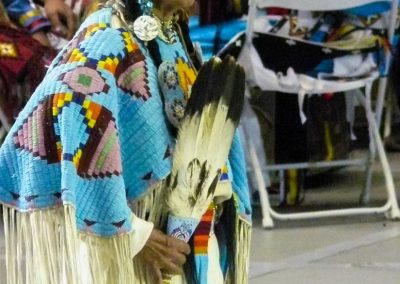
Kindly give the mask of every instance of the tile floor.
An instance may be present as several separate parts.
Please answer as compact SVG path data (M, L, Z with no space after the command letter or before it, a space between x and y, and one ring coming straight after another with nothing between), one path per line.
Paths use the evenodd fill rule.
M274 229L264 230L260 225L259 208L255 207L255 223L252 242L250 284L257 284L271 283L276 284L338 284L366 284L373 283L396 284L400 283L400 222L387 221L382 215L370 216L347 217L313 220L276 222ZM322 186L307 190L305 201L301 208L332 208L336 206L348 206L357 203L362 173L354 169L346 168L332 174L325 178ZM374 177L374 190L370 200L374 204L383 204L385 196L382 184L382 175L378 166ZM398 194L400 198L400 154L390 154L390 160L395 178ZM4 235L0 225L0 284L5 283Z
M400 283L400 222L387 220L383 215L377 215L329 218L299 221L276 221L275 228L268 230L261 228L259 221L259 208L255 207L256 223L253 233L250 284L274 283L287 284L295 283L300 284L362 284L376 283L395 284ZM346 168L326 176L322 185L316 188L307 189L304 204L300 207L304 209L348 207L357 205L363 178L362 172L353 168ZM381 169L376 165L370 204L377 205L383 205L386 197ZM400 202L400 154L389 154L390 161L397 189L398 198ZM355 152L354 156L359 156L363 152Z

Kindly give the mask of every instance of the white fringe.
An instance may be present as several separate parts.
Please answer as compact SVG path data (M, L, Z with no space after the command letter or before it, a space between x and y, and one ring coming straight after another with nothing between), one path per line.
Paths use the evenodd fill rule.
M131 254L131 234L124 235L108 238L97 237L77 232L75 221L75 210L72 206L66 205L61 207L27 212L21 212L3 205L3 215L5 231L6 247L7 284L105 284L110 283L127 284L136 283Z
M129 204L132 211L137 217L150 222L153 222L156 228L161 229L165 225L167 217L167 213L165 210L165 200L164 183L162 182L158 182L148 191L151 192L142 198L143 199L133 201Z
M250 257L250 251L252 226L247 220L240 218L242 217L237 217L236 226L236 245L235 268L235 279L233 283L238 284L248 284Z
M164 186L163 182L158 182L160 183L155 184L148 194L140 200L134 201L130 203L130 207L134 214L138 217L144 220L148 221L153 222L155 228L162 230L166 222L167 218L167 213L164 209L166 208L165 203L165 197ZM139 257L135 257L133 261L134 265L134 269L136 274L136 282L133 284L149 284L153 282L153 278L152 271L147 268Z
M28 212L19 212L14 209L3 205L3 215L5 232L6 248L7 283L12 284L140 284L150 284L152 276L137 256L132 262L131 250L132 242L130 234L107 238L103 238L77 232L75 220L75 209L69 205L53 208ZM237 216L236 225L236 236L235 279L228 279L227 283L248 284L251 231L251 224ZM132 204L133 211L140 218L153 222L157 228L162 228L168 215L163 211L165 198L161 183L155 185L151 193L141 200Z

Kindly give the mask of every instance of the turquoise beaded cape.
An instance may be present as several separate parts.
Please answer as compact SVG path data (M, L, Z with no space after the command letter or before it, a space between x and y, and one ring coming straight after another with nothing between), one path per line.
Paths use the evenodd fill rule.
M174 138L171 134L159 84L159 73L144 45L134 38L127 29L111 27L112 9L105 8L91 15L84 23L75 36L56 58L50 67L45 78L17 119L0 150L0 202L20 211L30 211L71 204L75 208L77 229L100 236L107 237L134 230L130 221L132 212L128 205L128 201L142 199L148 192L152 185L166 178L170 172ZM234 193L237 198L238 213L249 220L251 212L243 155L238 135L235 136L229 159L230 176ZM177 72L189 72L192 66L181 44L176 44L174 52L166 45L159 44L163 60L182 63L184 68Z

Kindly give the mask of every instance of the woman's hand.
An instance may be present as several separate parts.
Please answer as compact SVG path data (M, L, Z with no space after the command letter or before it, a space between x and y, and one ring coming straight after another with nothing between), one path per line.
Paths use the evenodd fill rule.
M153 230L148 240L143 249L139 252L138 256L147 263L152 272L155 283L162 283L162 272L175 275L184 273L182 267L186 260L186 256L190 253L190 249L189 245L182 241L166 235L159 230L153 229Z
M63 37L70 39L75 31L76 27L76 21L75 16L73 12L69 6L65 4L64 0L44 0L44 6L45 12L52 26L52 31L56 34Z

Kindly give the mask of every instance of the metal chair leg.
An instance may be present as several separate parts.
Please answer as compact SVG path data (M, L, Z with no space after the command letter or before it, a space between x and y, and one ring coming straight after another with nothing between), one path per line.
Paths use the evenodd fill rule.
M371 138L373 142L373 150L372 154L377 153L383 170L388 198L387 202L384 207L389 206L385 213L388 219L400 219L400 212L396 196L395 188L390 166L387 157L379 131L379 128L371 107L370 93L367 89L366 94L366 99L362 96L358 96L363 105L365 106L367 118L370 128Z
M271 228L275 225L270 214L271 208L265 182L263 176L263 175L254 145L253 140L252 142L251 136L244 125L242 128L245 136L246 144L248 152L250 159L251 166L254 173L260 198L261 209L262 213L262 224L263 228Z

